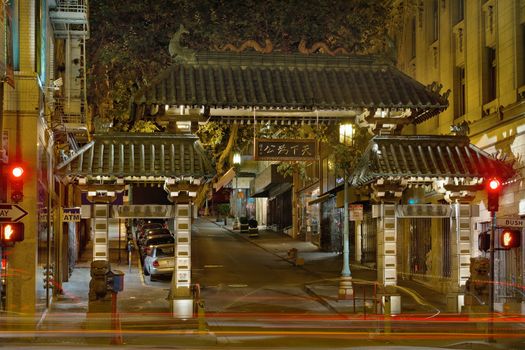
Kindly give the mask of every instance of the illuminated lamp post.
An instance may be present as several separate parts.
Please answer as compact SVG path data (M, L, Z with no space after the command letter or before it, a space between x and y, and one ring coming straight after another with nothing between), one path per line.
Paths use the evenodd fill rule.
M340 279L338 295L340 299L349 299L353 298L352 276L351 275L349 253L349 213L348 206L349 208L348 187L348 169L344 168L344 214L343 237L343 265ZM339 142L345 145L351 145L353 141L353 135L354 129L352 124L341 124L339 131Z
M241 161L241 157L240 153L236 152L235 152L233 156L233 162L235 169L235 219L233 225L233 229L239 229L240 227L239 214L239 203L238 198L239 200L238 181L238 172L240 167Z

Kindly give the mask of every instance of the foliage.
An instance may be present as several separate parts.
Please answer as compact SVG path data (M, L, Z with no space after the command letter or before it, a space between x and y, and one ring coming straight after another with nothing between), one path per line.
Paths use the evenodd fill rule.
M367 145L371 135L364 129L359 128L355 131L351 145L346 145L339 142L339 125L333 125L327 126L323 125L316 128L307 128L303 127L298 129L293 135L299 135L298 138L317 138L327 153L334 155L334 161L336 174L342 176L345 171L351 172L356 165ZM311 180L307 177L306 162L282 162L277 168L280 173L286 176L290 176L295 173L303 180Z
M138 120L129 131L132 132L141 132L152 133L158 131L159 131L159 129L157 125L151 121L143 120Z
M124 1L90 0L90 21L91 37L87 46L89 77L88 96L94 119L99 118L112 123L117 130L137 130L141 128L129 126L137 121L129 120L129 103L134 91L147 83L170 64L170 59L167 48L171 36L182 23L191 33L183 38L192 49L209 51L229 43L237 45L249 39L254 39L262 43L268 38L274 43L274 50L285 52L295 51L300 40L305 39L310 45L317 41L323 41L334 47L344 47L351 52L368 52L382 48L391 13L395 10L391 0L290 0L286 1L272 0L261 1L257 0L234 1L230 0L133 0Z
M228 216L228 215L230 211L230 205L226 203L222 203L217 205L217 210L219 214L220 215L225 217Z
M336 174L343 176L345 171L351 172L355 167L361 158L362 154L366 148L371 137L367 130L363 128L357 128L354 133L351 145L346 145L338 142L339 135L339 131L331 130L331 142L326 145L330 150L330 153L334 155Z
M127 0L90 0L90 39L87 46L87 59L89 76L88 96L91 115L90 119L97 126L111 126L118 131L143 131L150 132L159 130L158 126L152 122L130 119L130 101L135 91L146 85L171 63L167 46L172 35L182 24L191 32L182 38L186 46L196 50L213 51L231 43L237 46L251 38L262 44L268 39L273 43L274 51L289 52L296 51L300 41L304 39L309 47L317 41L324 41L332 48L343 47L352 53L370 53L388 49L389 40L386 34L396 20L398 14L404 11L404 7L395 7L392 0L265 0ZM357 140L352 147L341 147L332 129L324 126L286 126L270 124L234 126L222 123L205 123L199 128L198 135L220 173L230 161L227 157L233 149L247 153L254 137L287 138L315 138L332 146L340 168L349 168L358 157L360 144ZM303 163L283 163L281 171L305 174Z

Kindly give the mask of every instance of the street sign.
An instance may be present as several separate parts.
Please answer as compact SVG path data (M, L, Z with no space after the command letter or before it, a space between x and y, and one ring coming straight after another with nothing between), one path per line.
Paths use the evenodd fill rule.
M0 222L16 222L23 218L23 217L29 213L25 211L25 210L18 205L14 204L0 204Z
M65 222L80 222L81 217L80 212L80 208L78 207L76 208L62 208L62 221Z
M496 221L496 225L500 227L512 227L523 228L525 225L525 220L517 218L497 218Z
M350 204L349 207L349 211L350 221L362 221L363 219L363 205L361 204Z

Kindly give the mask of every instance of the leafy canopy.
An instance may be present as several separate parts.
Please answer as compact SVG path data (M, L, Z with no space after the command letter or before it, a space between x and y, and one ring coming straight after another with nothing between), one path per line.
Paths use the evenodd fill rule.
M289 52L297 51L298 44L303 38L310 45L318 41L324 41L332 47L344 47L350 52L361 53L382 47L392 12L391 0L269 0L263 1L255 0L90 0L90 23L91 37L87 46L89 77L88 93L93 120L102 119L97 123L111 122L116 130L130 131L141 127L131 125L136 122L129 119L129 105L131 96L136 89L146 84L170 64L168 45L171 36L182 23L191 33L183 37L187 46L196 50L210 51L229 43L238 46L246 40L253 39L263 44L265 39L272 40L274 51Z

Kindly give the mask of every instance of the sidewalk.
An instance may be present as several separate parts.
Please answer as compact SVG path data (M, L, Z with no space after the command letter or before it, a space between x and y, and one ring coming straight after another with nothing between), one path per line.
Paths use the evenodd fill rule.
M338 300L338 292L340 272L342 268L342 254L321 251L312 243L293 239L286 234L264 229L259 230L259 237L253 238L232 229L231 225L226 225L211 218L200 218L216 225L217 229L224 229L275 255L299 269L303 269L317 277L315 282L304 286L305 290L334 312L344 314L355 313L375 313L380 311L379 306L374 304L373 297L378 291L376 270L351 262L355 300ZM58 325L69 329L85 324L88 307L88 296L90 276L91 249L87 247L72 273L68 282L63 283L63 294L56 297L40 325L40 329L51 329ZM155 288L150 285L148 295L141 295L145 287L143 276L139 271L137 251L133 250L130 267L127 262L127 253L121 249L119 264L118 242L111 242L110 257L112 270L120 270L125 273L124 291L118 294L118 309L122 314L137 315L146 309L151 313L165 313L169 306L167 300L168 288ZM438 309L445 310L445 296L412 281L399 279L398 284L407 289L401 291L402 313L434 313ZM290 249L297 249L298 264L288 256ZM61 316L68 314L68 319ZM362 308L366 303L367 309ZM413 294L407 294L407 290Z
M219 227L236 234L248 241L294 265L295 261L288 258L288 252L293 248L297 249L297 257L301 259L301 264L296 266L309 272L319 277L319 282L311 284L305 286L306 291L335 312L340 314L359 313L381 313L381 306L375 299L380 291L380 287L377 283L377 271L352 261L350 262L355 300L338 300L339 278L343 263L343 258L342 254L320 251L318 247L310 242L297 240L283 233L265 229L259 229L259 236L251 239L248 234L241 234L239 230L233 230L232 225L224 225L223 221L217 221L213 218L206 218ZM417 313L430 315L446 311L446 296L419 283L409 280L399 279L397 290L401 298L401 312L413 314Z

